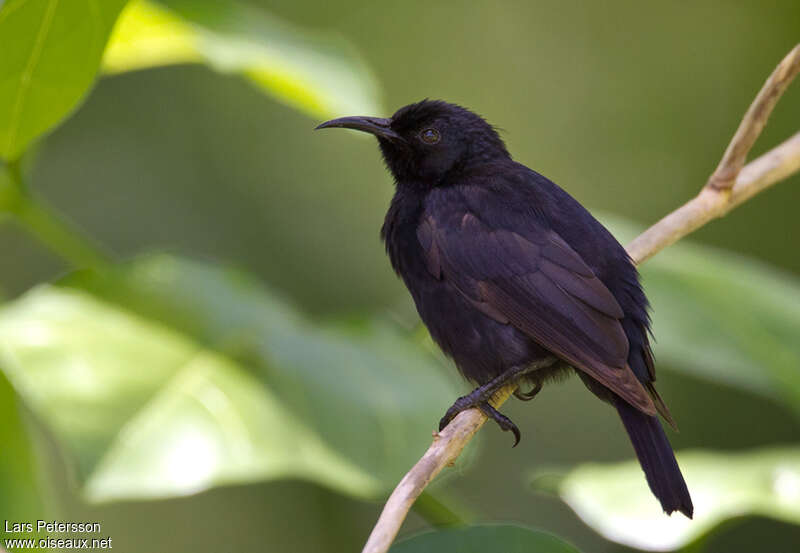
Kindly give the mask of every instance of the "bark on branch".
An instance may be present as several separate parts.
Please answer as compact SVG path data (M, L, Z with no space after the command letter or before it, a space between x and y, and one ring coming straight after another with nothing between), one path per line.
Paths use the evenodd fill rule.
M747 155L763 129L774 106L791 81L800 71L800 43L780 63L767 80L746 113L715 171L697 196L653 225L628 245L627 251L636 264L640 264L661 250L715 218L720 217L766 188L800 171L800 132L745 166ZM487 420L479 409L469 409L457 415L444 430L434 434L434 441L425 454L405 476L390 496L364 548L361 553L383 553L387 552L415 500L430 482L445 467L453 464L465 446ZM516 386L509 385L497 392L491 402L498 408L513 392Z

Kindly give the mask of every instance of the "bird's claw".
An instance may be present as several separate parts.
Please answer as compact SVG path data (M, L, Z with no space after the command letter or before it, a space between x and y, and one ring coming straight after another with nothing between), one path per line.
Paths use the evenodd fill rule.
M507 417L498 411L485 399L472 397L472 393L468 395L460 397L454 403L446 412L440 421L439 426L439 431L441 431L461 412L470 408L478 408L489 418L495 421L503 431L511 431L515 437L515 441L512 447L516 447L522 437L519 428Z
M472 393L468 395L460 397L455 401L453 405L449 408L441 419L439 425L439 431L441 431L461 412L470 408L477 407L479 402L475 401L472 397Z
M496 422L502 431L511 431L515 437L515 441L512 447L516 447L521 439L521 434L519 428L507 417L498 411L488 402L483 402L478 406L485 415Z
M525 401L529 401L535 398L537 394L541 391L543 386L541 382L537 382L535 386L528 392L523 392L519 389L516 389L513 393L516 398Z

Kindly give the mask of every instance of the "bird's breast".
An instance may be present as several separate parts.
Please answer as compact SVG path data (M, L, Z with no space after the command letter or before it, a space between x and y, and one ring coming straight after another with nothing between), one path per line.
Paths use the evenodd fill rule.
M420 317L434 340L446 354L452 358L464 376L475 382L484 383L512 366L521 364L546 354L531 339L511 325L505 324L485 314L472 303L443 275L430 266L430 256L426 256L423 222L424 210L421 202L416 202L399 193L392 201L381 232L392 267L404 282L413 299Z
M423 210L423 198L412 192L398 190L395 194L385 217L381 232L385 247L393 268L398 275L408 284L407 278L417 274L423 266L423 253L415 232Z

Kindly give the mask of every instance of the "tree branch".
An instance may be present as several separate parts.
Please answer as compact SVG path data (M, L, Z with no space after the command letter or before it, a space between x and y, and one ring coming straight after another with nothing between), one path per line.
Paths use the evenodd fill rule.
M643 262L659 251L712 220L723 215L764 189L798 171L800 167L800 133L796 134L774 149L743 167L747 155L763 129L776 103L789 84L800 71L800 43L787 54L767 80L747 111L719 164L700 194L673 212L666 216L635 239L627 248L630 256L637 264Z
M763 129L775 105L788 86L800 70L800 44L797 44L783 59L769 77L747 111L723 156L717 168L709 179L707 186L720 190L731 189L739 172L744 165L747 155Z
M688 202L662 219L639 236L626 249L635 263L640 264L660 251L713 219L720 217L766 188L800 171L800 132L765 154L744 166L747 155L763 129L773 108L790 82L800 71L800 43L781 62L770 76L750 106L716 169L697 197ZM405 476L391 494L364 548L361 553L386 553L391 545L416 498L442 469L453 464L465 446L487 420L479 409L469 409L456 416L444 430L434 434L434 441L425 454ZM512 384L497 391L491 403L497 408L508 399L517 386Z
M797 172L800 168L800 131L780 145L743 167L730 190L719 189L707 184L697 196L650 227L630 243L626 249L636 264L641 264L661 250L714 219L721 217L759 192Z

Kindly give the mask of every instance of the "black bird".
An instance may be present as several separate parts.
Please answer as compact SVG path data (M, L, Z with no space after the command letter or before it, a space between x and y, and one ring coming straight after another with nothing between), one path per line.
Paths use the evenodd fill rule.
M327 121L316 128L342 127L376 135L384 160L397 186L381 232L393 268L404 281L430 334L467 379L480 385L471 393L458 399L440 422L441 430L459 411L476 406L519 440L518 427L487 402L493 393L510 380L525 380L532 386L531 392L515 394L522 399L531 399L545 382L574 369L593 394L613 405L618 411L652 491L668 515L677 510L691 519L694 506L657 413L674 426L668 409L654 388L654 365L649 340L648 303L632 261L614 236L571 196L544 176L513 160L495 129L478 115L462 107L441 101L426 100L401 108L391 118L347 117Z

